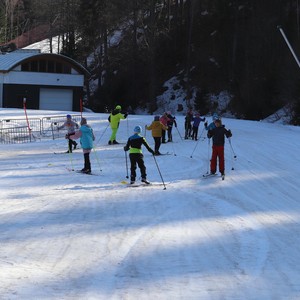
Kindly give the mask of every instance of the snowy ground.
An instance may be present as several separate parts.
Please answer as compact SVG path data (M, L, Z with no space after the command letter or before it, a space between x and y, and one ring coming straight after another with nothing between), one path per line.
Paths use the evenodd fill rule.
M126 180L126 166L123 145L107 146L110 130L107 126L107 115L85 113L96 134L96 151L91 155L93 171L100 176L84 175L68 171L67 168L82 169L83 157L80 149L71 154L54 155L53 152L66 150L66 140L44 140L29 144L1 145L0 216L0 299L171 299L300 299L300 208L299 197L300 173L299 168L300 128L276 124L228 119L222 121L233 132L232 147L238 159L234 160L230 144L226 141L226 178L223 182L219 177L203 179L201 175L207 172L210 150L208 139L200 140L195 151L196 141L181 140L178 132L174 129L174 142L162 145L161 152L169 151L173 154L156 158L167 189L160 185L161 179L153 157L144 148L145 160L149 180L157 184L153 186L130 188L121 182ZM126 141L134 126L149 124L154 117L135 115L121 123L117 139L122 142ZM22 110L10 110L0 109L0 118L23 116ZM28 116L44 116L46 112L28 110ZM179 132L183 135L183 116L178 116ZM153 141L148 130L146 138L152 146Z

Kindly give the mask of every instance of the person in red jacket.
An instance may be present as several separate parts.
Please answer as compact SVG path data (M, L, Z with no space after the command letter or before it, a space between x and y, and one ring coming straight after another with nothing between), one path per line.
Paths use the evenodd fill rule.
M225 175L224 148L225 140L225 136L228 138L232 136L232 135L231 131L226 129L224 125L222 125L222 123L220 119L216 120L215 121L215 125L216 127L210 130L208 130L207 136L208 138L212 138L213 142L212 149L212 155L210 165L211 174L215 174L216 173L217 165L217 158L219 162L219 170L222 176Z

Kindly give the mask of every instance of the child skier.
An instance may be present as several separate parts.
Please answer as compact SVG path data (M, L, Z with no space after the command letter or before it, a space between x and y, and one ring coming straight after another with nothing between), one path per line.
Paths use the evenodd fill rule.
M65 137L68 139L68 151L65 153L72 153L72 145L74 146L73 150L75 150L77 146L77 142L76 141L72 141L69 137L75 133L75 128L78 129L79 127L79 126L76 122L72 121L72 116L68 114L66 117L67 119L62 126L57 127L57 130L59 130L65 127L67 128L67 133Z
M216 127L210 130L208 130L207 137L210 138L212 137L213 142L212 149L212 155L211 159L210 168L211 174L215 174L216 173L217 163L217 157L219 161L219 170L222 176L226 175L225 174L224 151L225 136L228 138L232 136L232 135L231 131L226 129L224 125L222 125L221 120L217 119L216 121L215 119L215 125Z
M168 111L167 114L167 116L169 120L167 124L168 128L168 142L172 142L173 141L172 138L172 132L173 126L174 124L176 128L177 126L176 117L172 115L170 111Z
M129 149L129 154L131 165L130 169L131 171L131 184L135 183L136 175L136 171L137 165L136 167L137 164L140 169L141 175L141 181L147 184L151 184L150 183L147 179L146 169L143 158L142 149L142 144L146 147L148 151L154 155L154 152L148 144L146 140L141 134L142 130L141 126L136 126L134 129L134 135L130 136L128 139L126 146L124 146L124 151L128 151Z
M162 134L162 130L167 130L167 126L163 125L160 121L159 118L160 120L159 116L155 116L153 121L150 126L146 126L147 131L148 130L152 130L152 136L154 140L155 146L155 155L161 155L161 153L159 151L159 150L161 143Z
M82 118L80 123L81 125L80 129L70 136L70 139L76 139L80 138L80 143L82 147L84 156L84 167L81 171L82 173L91 174L91 173L90 153L93 148L93 142L95 139L94 132L93 134L93 130L88 124L87 126L87 122L86 118Z
M109 145L114 144L119 144L116 140L116 136L119 126L120 120L122 119L126 119L128 115L127 113L123 114L121 113L121 109L122 109L120 105L117 105L108 118L109 123L110 121L110 126L112 131L110 139L108 143Z
M201 118L199 113L196 113L196 116L194 117L193 118L192 136L192 139L196 141L198 140L198 131L201 120L203 122L205 121L205 117L203 118Z
M193 112L191 108L190 107L187 113L186 112L185 121L185 139L189 139L187 138L191 137L192 130L192 126L191 124L193 117Z

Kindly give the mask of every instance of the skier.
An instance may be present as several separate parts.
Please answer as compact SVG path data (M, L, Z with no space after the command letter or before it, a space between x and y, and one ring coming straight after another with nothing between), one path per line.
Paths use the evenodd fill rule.
M70 139L76 139L80 138L80 143L82 147L84 156L84 167L80 172L88 174L92 174L91 173L90 153L93 148L93 142L95 139L94 132L93 134L93 129L87 124L87 120L86 118L82 118L80 123L81 125L80 129L70 136Z
M210 168L211 174L215 174L216 173L217 163L217 157L219 161L219 170L222 176L226 175L225 174L224 151L225 136L228 138L232 136L231 130L227 130L223 124L222 126L222 123L220 119L216 119L214 123L216 127L212 129L208 130L207 136L208 138L212 138L213 142L212 149L212 155L210 164Z
M196 141L198 140L198 132L199 126L201 121L204 122L206 118L205 117L201 118L199 113L196 113L196 116L194 117L193 118L192 135L192 139Z
M160 121L167 129L162 129L162 143L166 143L166 130L168 130L168 122L170 121L170 120L167 115L168 115L166 111L161 117L159 120L160 120Z
M136 175L136 171L137 165L136 167L137 164L140 169L141 175L141 181L147 184L151 184L150 183L147 179L146 169L143 158L142 149L142 144L146 147L148 151L154 155L154 152L148 144L146 140L141 134L142 130L141 126L136 126L134 129L134 135L130 136L128 139L126 146L124 146L124 151L128 151L129 149L129 154L131 165L131 179L130 184L134 184L135 183Z
M161 143L162 134L162 130L167 130L167 127L160 122L160 120L159 116L155 116L153 121L150 126L146 126L147 131L148 130L152 130L152 136L154 140L155 146L155 155L161 155L161 153L159 151L159 150Z
M185 121L185 139L189 139L187 138L191 137L192 126L191 124L193 117L193 112L191 108L190 107L187 113L186 112Z
M177 126L176 117L172 115L170 111L168 111L167 114L167 116L169 120L167 124L168 128L168 142L172 142L173 141L172 138L172 132L173 124L176 128Z
M119 144L116 140L116 136L119 126L120 120L122 119L126 119L128 115L128 113L123 114L121 113L121 109L122 109L120 105L117 105L108 118L109 123L110 121L110 126L112 131L110 139L108 143L109 145L114 144Z
M76 122L72 121L72 116L68 114L66 117L67 119L64 123L64 124L58 127L57 126L57 130L59 130L65 127L67 128L67 133L65 137L67 140L68 138L68 151L65 153L72 153L72 145L74 146L73 150L75 150L77 146L77 142L76 141L72 141L69 137L75 133L75 128L78 129L79 127L79 126Z

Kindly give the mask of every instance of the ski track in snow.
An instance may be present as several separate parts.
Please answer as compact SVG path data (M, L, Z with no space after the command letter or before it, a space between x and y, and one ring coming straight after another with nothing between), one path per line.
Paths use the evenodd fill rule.
M200 141L191 159L191 154L196 144L192 141L181 141L174 130L174 143L162 145L162 152L169 151L177 155L155 157L166 184L166 191L161 184L147 187L129 188L120 182L126 179L123 145L109 146L105 144L110 134L109 129L91 154L93 171L100 176L89 176L69 171L65 168L81 169L83 161L82 150L77 150L71 155L53 155L54 151L63 151L67 148L66 141L48 141L22 145L3 145L4 149L0 157L2 165L1 181L0 242L0 299L203 299L300 299L299 251L300 235L298 192L299 180L297 163L298 157L299 139L295 140L295 134L299 134L299 128L254 122L227 119L226 124L233 132L232 144L238 158L234 161L229 142L225 144L226 162L226 177L223 182L220 177L203 180L202 175L207 171L211 146L206 139ZM144 149L148 178L155 183L162 183L152 156ZM130 121L121 123L118 137L128 136L128 129L140 122L143 129L145 117L133 116ZM92 114L90 118L98 139L105 129L97 127L99 119L105 119L106 115ZM184 117L178 117L178 128L183 128ZM152 139L147 131L147 141L152 145ZM153 118L147 115L148 125Z

